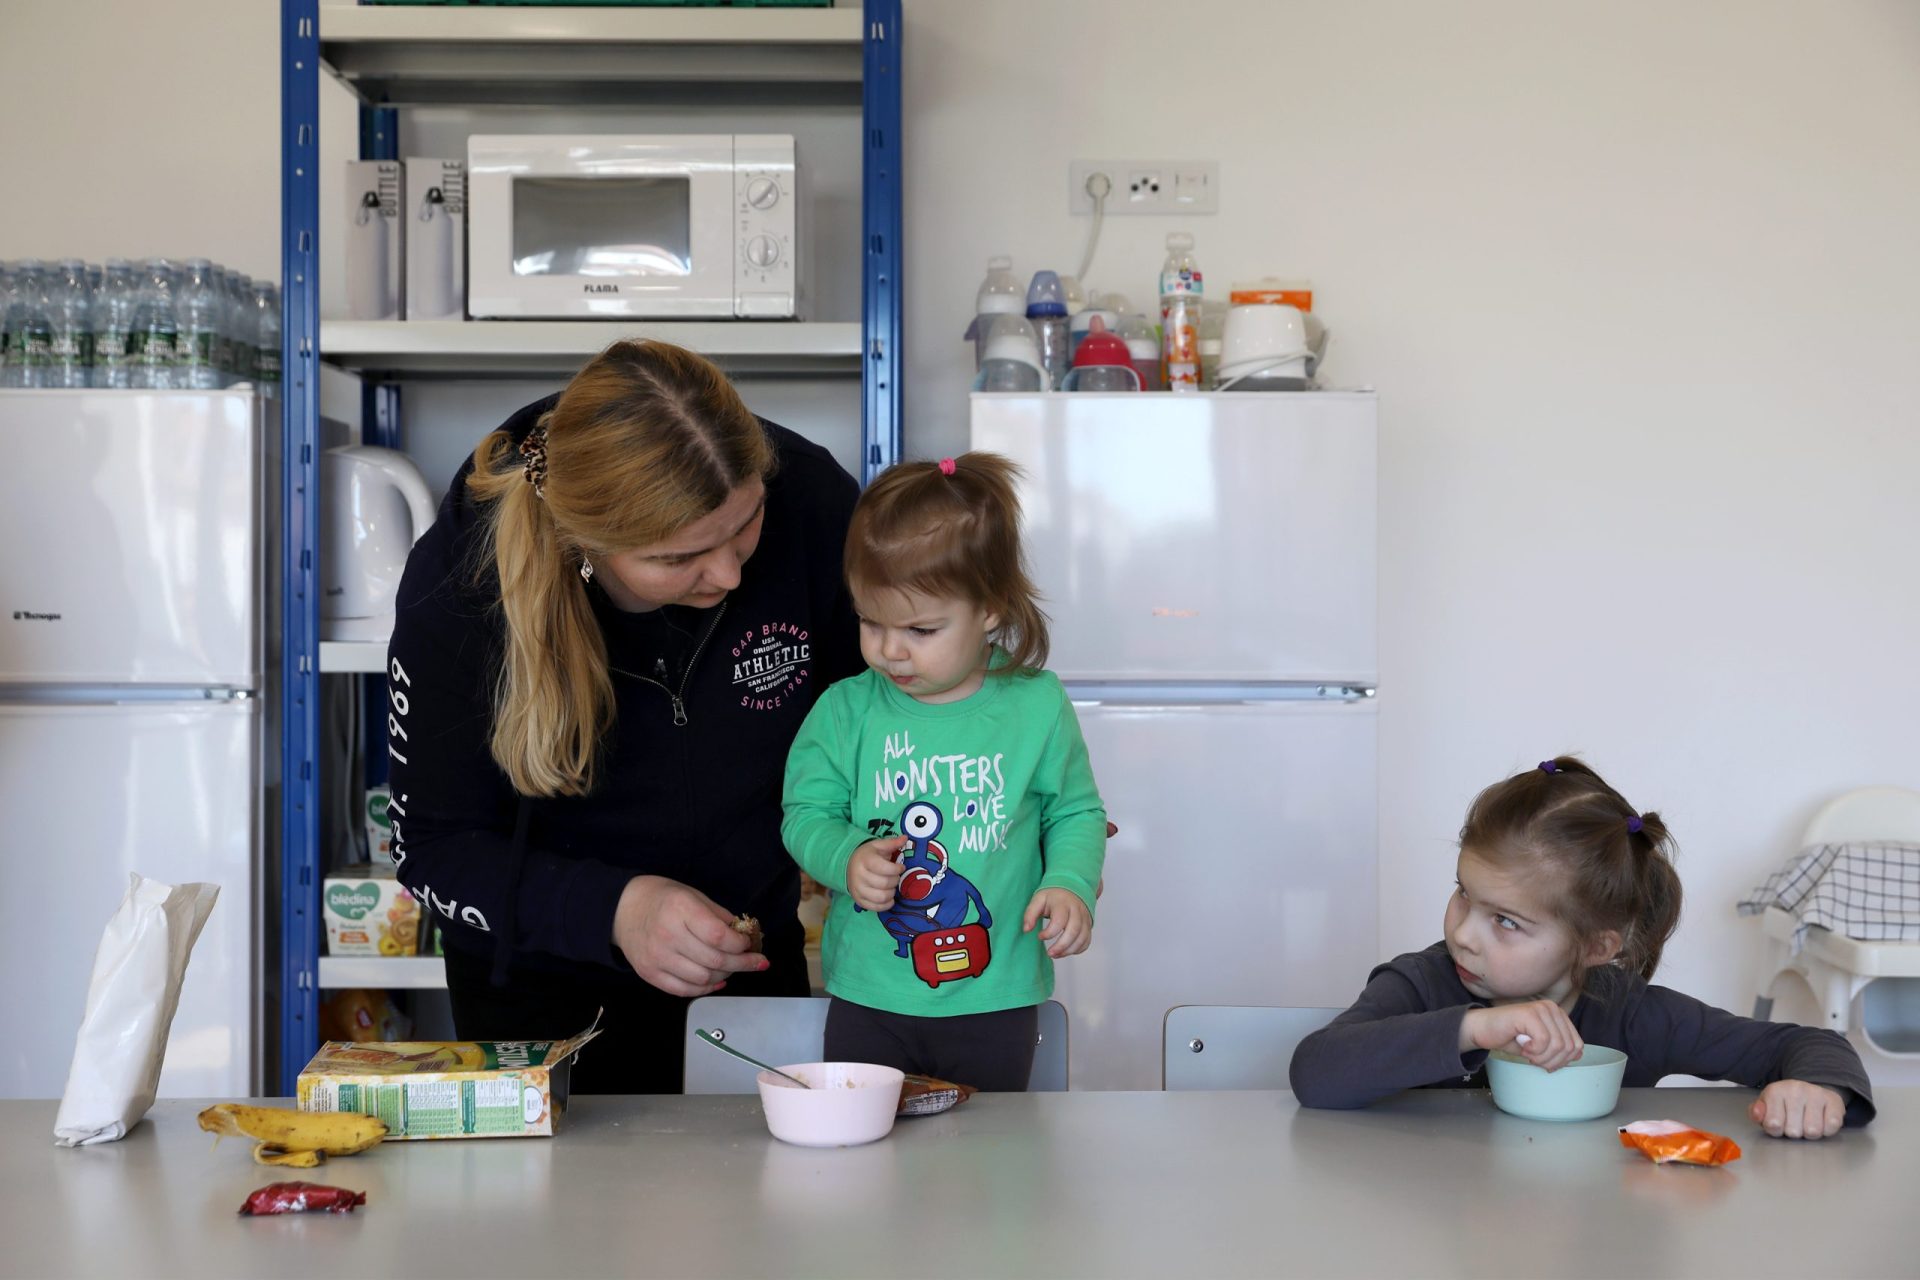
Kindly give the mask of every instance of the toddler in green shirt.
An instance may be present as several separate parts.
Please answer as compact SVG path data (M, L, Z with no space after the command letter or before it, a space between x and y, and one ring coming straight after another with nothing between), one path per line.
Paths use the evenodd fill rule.
M998 455L970 452L954 460L896 465L867 488L855 509L847 540L846 571L869 671L831 686L811 710L791 749L785 775L783 841L801 867L833 892L823 937L823 966L830 1003L824 1052L828 1060L873 1062L991 1090L1024 1090L1033 1060L1038 1007L1053 992L1052 962L1087 949L1108 824L1075 714L1059 679L1044 669L1048 631L1021 554L1015 465Z

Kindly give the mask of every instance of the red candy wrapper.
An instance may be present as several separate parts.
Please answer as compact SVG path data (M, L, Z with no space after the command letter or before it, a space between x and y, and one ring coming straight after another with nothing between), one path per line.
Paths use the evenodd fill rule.
M366 1194L342 1188L303 1182L285 1182L268 1185L250 1194L238 1212L247 1216L313 1212L347 1213L366 1202Z
M1732 1139L1705 1131L1701 1131L1672 1120L1636 1121L1618 1129L1621 1146L1640 1151L1656 1164L1674 1162L1707 1166L1719 1166L1740 1158L1741 1150Z

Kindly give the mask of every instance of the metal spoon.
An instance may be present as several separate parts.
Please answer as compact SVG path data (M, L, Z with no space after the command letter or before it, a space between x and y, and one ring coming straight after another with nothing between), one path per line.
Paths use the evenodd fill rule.
M695 1029L694 1033L701 1041L734 1057L788 1080L802 1088L812 1088L806 1082L761 1061L726 1044L719 1035L706 1029Z

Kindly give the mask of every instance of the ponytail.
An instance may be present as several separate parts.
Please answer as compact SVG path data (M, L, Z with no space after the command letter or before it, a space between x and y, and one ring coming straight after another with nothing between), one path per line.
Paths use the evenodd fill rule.
M485 553L498 575L500 606L505 620L503 653L496 675L490 753L519 794L527 796L583 795L591 791L600 727L611 723L614 698L605 644L578 571L583 553L564 545L550 513L524 476L512 436L503 430L490 434L476 451L468 489L478 501L494 504Z
M1682 901L1681 881L1670 857L1672 838L1658 812L1638 815L1639 830L1625 833L1634 867L1634 900L1639 910L1623 933L1622 951L1615 963L1633 973L1650 980L1658 966L1665 944L1678 925Z

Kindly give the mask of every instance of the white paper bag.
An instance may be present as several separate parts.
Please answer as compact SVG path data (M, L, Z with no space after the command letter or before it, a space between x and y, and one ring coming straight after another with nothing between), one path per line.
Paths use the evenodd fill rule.
M120 1140L135 1126L153 1103L168 1039L190 953L220 891L216 884L196 883L174 887L134 875L127 894L104 931L91 976L86 1007L55 1129L56 1145L73 1146Z

